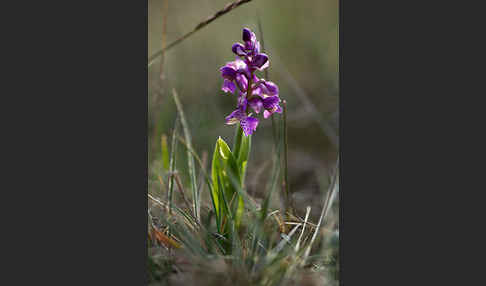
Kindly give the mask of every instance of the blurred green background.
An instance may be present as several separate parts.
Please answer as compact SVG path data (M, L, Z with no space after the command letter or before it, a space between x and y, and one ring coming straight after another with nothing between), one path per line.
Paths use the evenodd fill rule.
M339 104L339 53L338 0L254 0L233 10L219 18L167 52L164 59L163 70L164 80L160 80L161 65L158 60L149 69L148 119L149 139L149 188L156 192L160 189L157 176L161 168L160 138L163 133L170 137L177 111L171 93L172 88L176 89L181 100L192 134L192 144L200 156L206 150L211 158L216 139L220 136L231 144L234 136L234 126L227 126L224 119L236 106L236 97L222 92L219 68L235 58L230 48L234 42L241 42L242 27L248 27L256 33L258 41L262 42L262 36L258 28L258 19L260 19L264 37L265 51L270 57L269 78L280 87L280 97L288 102L289 173L291 190L300 214L305 213L305 206L311 205L313 218L318 218L322 205L322 190L326 188L329 180L328 175L335 164L338 152ZM171 1L161 0L149 0L148 55L152 55L162 48L163 25L166 21L166 45L189 31L230 2L226 0ZM253 136L253 146L248 169L248 191L259 197L268 178L268 171L271 167L272 139L271 120L259 115L260 124ZM185 169L184 159L180 159L178 169ZM184 158L184 147L179 147L180 157Z

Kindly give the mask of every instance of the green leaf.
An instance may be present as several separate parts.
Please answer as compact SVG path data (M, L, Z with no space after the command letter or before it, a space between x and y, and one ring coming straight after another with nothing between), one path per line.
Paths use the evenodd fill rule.
M238 165L237 161L226 142L220 137L217 140L213 155L212 168L211 172L213 188L212 189L212 196L214 204L216 216L219 216L218 222L222 222L229 219L234 219L235 223L238 227L240 223L244 208L244 204L243 200L231 182L229 176L236 177L237 181L241 184L241 170ZM225 205L225 199L226 200L227 208Z
M238 155L240 150L241 142L242 137L246 137L242 135L244 134L243 133L242 128L241 129L239 122L236 126L236 130L234 142L233 149L234 154L236 154Z
M239 174L241 179L241 183L242 187L244 185L246 169L247 164L249 157L251 146L251 135L247 136L242 136L241 138L240 149L238 154L237 155L237 162L240 172Z
M215 148L213 153L212 166L211 172L212 182L212 198L215 210L214 210L217 218L219 219L221 217L220 214L219 197L220 189L218 183L218 176L222 169L220 165L221 163L219 149L219 142L218 144L219 138L215 144Z
M239 170L236 159L235 158L229 147L225 141L220 137L218 140L220 154L224 159L227 164L223 167L229 167L234 173L239 174ZM228 186L229 184L229 180L225 180L228 181Z

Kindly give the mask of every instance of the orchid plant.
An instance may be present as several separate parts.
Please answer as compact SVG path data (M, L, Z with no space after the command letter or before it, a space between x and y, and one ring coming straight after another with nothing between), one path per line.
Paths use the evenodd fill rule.
M332 254L338 246L339 232L322 231L324 217L331 212L332 203L338 188L338 172L337 165L325 198L321 215L317 224L309 223L311 208L307 207L305 220L288 211L290 205L287 174L287 137L285 100L280 107L279 89L276 84L261 77L257 74L270 66L269 57L261 51L255 34L249 28L243 28L243 43L233 43L232 50L236 57L234 61L226 63L220 70L223 80L222 91L236 96L236 109L226 116L226 124L236 126L236 133L232 148L220 137L216 141L210 173L206 169L206 156L201 160L192 147L191 136L181 103L175 90L173 94L178 116L174 124L170 157L166 136L162 138L162 164L167 174L167 203L149 194L150 200L167 210L167 215L160 216L161 227L157 227L149 209L149 243L158 243L171 250L160 263L149 256L149 265L152 275L158 275L156 266L160 267L163 276L167 277L176 271L175 264L188 265L197 280L208 270L212 279L209 285L218 284L219 276L236 285L299 285L307 283L310 266L324 278L327 273L326 266L332 264L321 259L329 253L327 242L332 241ZM265 120L276 113L283 113L278 137L274 132L275 145L273 163L265 196L259 207L245 190L245 175L251 149L251 139L260 122L258 116L261 112ZM188 176L192 193L192 206L187 199L177 169L177 141L186 147ZM270 201L274 192L279 189L279 178L283 179L285 208L270 211ZM200 167L201 178L208 188L212 206L202 204L201 193L204 187L197 188L195 158ZM186 207L180 207L173 203L173 193L177 188ZM178 126L182 126L184 138L178 135ZM181 267L180 274L185 276L190 272ZM218 266L217 273L212 271L211 265ZM305 274L300 275L297 269L303 269ZM282 151L284 160L279 160ZM162 186L164 180L159 176Z
M282 109L279 104L280 102L278 86L274 83L258 77L255 73L269 67L269 59L267 55L260 52L260 44L257 40L255 35L249 28L244 28L242 38L244 43L235 43L232 47L232 51L237 56L234 61L226 63L220 70L223 79L222 92L236 94L237 98L236 109L226 117L226 124L230 125L237 124L236 134L232 151L221 137L217 141L213 155L212 168L212 189L211 193L218 229L222 235L228 235L239 228L244 208L243 191L246 168L251 146L251 136L258 126L259 120L251 112L258 114L263 111L263 117L268 118L275 112L282 113ZM234 222L232 226L228 221Z

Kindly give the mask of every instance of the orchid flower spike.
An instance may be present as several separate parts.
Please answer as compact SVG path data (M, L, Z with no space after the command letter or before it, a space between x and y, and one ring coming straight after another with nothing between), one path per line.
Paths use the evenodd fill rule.
M275 83L257 77L255 73L269 67L269 57L265 54L260 52L260 43L257 41L256 36L250 29L244 27L242 35L243 43L235 43L232 47L232 51L237 57L234 61L226 63L220 70L223 81L222 90L226 93L234 93L238 90L238 98L237 109L225 118L228 125L239 123L246 137L250 135L257 129L259 120L249 114L248 105L257 115L263 110L263 117L268 119L274 112L282 113L282 109L279 104L281 102L278 87Z

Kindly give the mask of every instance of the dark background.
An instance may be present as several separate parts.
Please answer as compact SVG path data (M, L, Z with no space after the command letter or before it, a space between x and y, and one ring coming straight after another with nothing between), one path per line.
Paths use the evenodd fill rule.
M21 126L6 122L17 130L11 137L16 146L6 149L14 166L22 165L22 173L15 177L4 193L4 204L15 207L16 216L7 216L6 244L11 246L5 254L10 262L6 277L18 281L57 281L61 284L74 281L84 284L142 284L146 276L147 160L147 89L147 1L104 3L98 1L69 7L74 13L59 13L60 3L48 7L19 7L19 11L27 11L31 23L23 26L26 37L15 36L13 48L20 52L19 57L7 57L14 72L24 67L17 60L31 54L33 45L38 55L26 59L35 61L34 84L25 85L24 78L7 95L22 87L21 96L5 96L5 108L13 107L12 118L22 120ZM340 0L340 100L341 130L340 144L341 162L340 211L346 213L346 219L340 218L341 281L382 285L403 283L409 285L430 279L463 284L475 278L470 271L470 259L464 255L477 253L477 249L448 250L444 244L470 246L471 235L455 235L453 226L461 219L467 230L471 220L457 215L452 226L435 208L448 208L449 216L457 214L449 203L472 211L470 196L462 196L470 201L459 204L458 186L451 186L451 179L472 184L451 171L438 148L457 148L431 139L431 133L445 136L444 132L430 127L431 111L436 112L445 106L444 99L452 94L447 110L457 109L457 94L466 87L471 89L469 67L453 66L458 73L447 74L438 52L453 54L476 56L463 50L472 46L457 42L462 47L452 52L450 37L460 33L469 38L474 10L469 5L445 7L438 14L436 5L424 3L352 2ZM29 116L9 103L10 98L33 111ZM474 63L478 60L461 59L456 62ZM459 119L453 118L440 126L457 126L448 122ZM467 116L471 114L470 106L463 109ZM343 247L347 256L344 272ZM464 16L456 20L449 16L459 14ZM224 43L228 54L231 41ZM440 235L430 235L432 230L440 231ZM273 63L270 68L270 77L273 81ZM180 91L183 104L187 100ZM28 156L18 157L27 150ZM465 90L474 96L478 92ZM235 31L234 40L240 40Z

